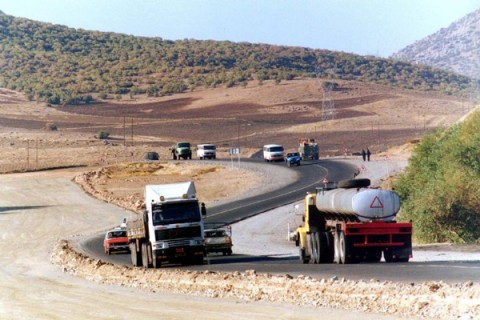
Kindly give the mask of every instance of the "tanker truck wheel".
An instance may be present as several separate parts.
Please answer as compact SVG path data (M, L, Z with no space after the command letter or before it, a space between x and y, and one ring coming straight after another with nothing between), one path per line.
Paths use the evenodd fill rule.
M319 243L318 242L319 238L318 236L318 232L312 232L311 236L310 237L311 242L310 245L312 249L312 260L314 264L320 263L320 252L318 251L319 247Z
M318 233L314 232L312 232L310 238L311 255L311 259L314 264L318 264L319 262L318 242Z
M315 243L315 247L314 251L316 252L315 256L316 262L314 263L325 263L329 262L328 259L328 253L327 242L326 233L324 232L314 232L313 236Z
M303 264L308 264L310 262L310 258L307 258L305 253L305 249L300 248L299 250L299 254L300 260Z
M343 231L341 232L340 232L338 244L339 248L339 253L340 263L343 264L348 264L352 262L353 260L351 247L347 237L345 236Z
M324 263L332 263L334 259L334 238L331 232L328 231L323 233L324 237L325 244L324 247L324 252L322 256L322 258Z
M334 263L340 264L340 256L339 239L338 233L339 232L335 231L333 240L334 252Z

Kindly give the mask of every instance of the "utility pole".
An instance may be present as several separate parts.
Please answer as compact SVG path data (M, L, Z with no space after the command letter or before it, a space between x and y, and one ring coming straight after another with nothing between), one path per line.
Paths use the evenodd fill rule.
M131 120L131 138L132 146L134 145L133 134L133 117Z
M38 169L38 138L36 141L36 154L35 165L35 169Z
M30 154L30 144L28 139L27 142L27 168L26 168L28 172L29 168L29 162L30 158L29 160Z

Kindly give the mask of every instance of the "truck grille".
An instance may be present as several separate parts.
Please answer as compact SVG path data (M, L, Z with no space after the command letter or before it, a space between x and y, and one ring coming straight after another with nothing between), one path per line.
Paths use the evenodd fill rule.
M113 243L109 246L114 247L123 247L128 246L128 243L126 242L116 242L118 243Z
M187 238L198 237L202 237L201 227L199 226L194 226L196 227L191 227L179 228L163 230L156 230L155 233L155 237L156 241L169 240L173 240Z

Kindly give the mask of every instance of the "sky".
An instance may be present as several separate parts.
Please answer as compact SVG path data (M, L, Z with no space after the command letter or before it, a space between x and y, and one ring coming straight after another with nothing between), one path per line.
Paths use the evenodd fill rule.
M0 0L0 10L9 15L78 28L168 39L227 40L237 42L264 43L276 45L297 46L387 57L401 49L449 25L467 14L480 8L480 0L278 0L144 0L140 1L120 0Z

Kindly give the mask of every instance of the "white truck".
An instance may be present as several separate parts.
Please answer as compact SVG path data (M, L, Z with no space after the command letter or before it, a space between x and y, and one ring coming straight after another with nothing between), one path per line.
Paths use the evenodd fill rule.
M203 217L207 216L204 202L200 206L196 194L196 190L193 182L156 185L145 185L145 210L143 215L127 219L127 234L132 264L138 266L159 268L162 263L177 262L188 264L203 264L205 252L204 241L204 224Z

